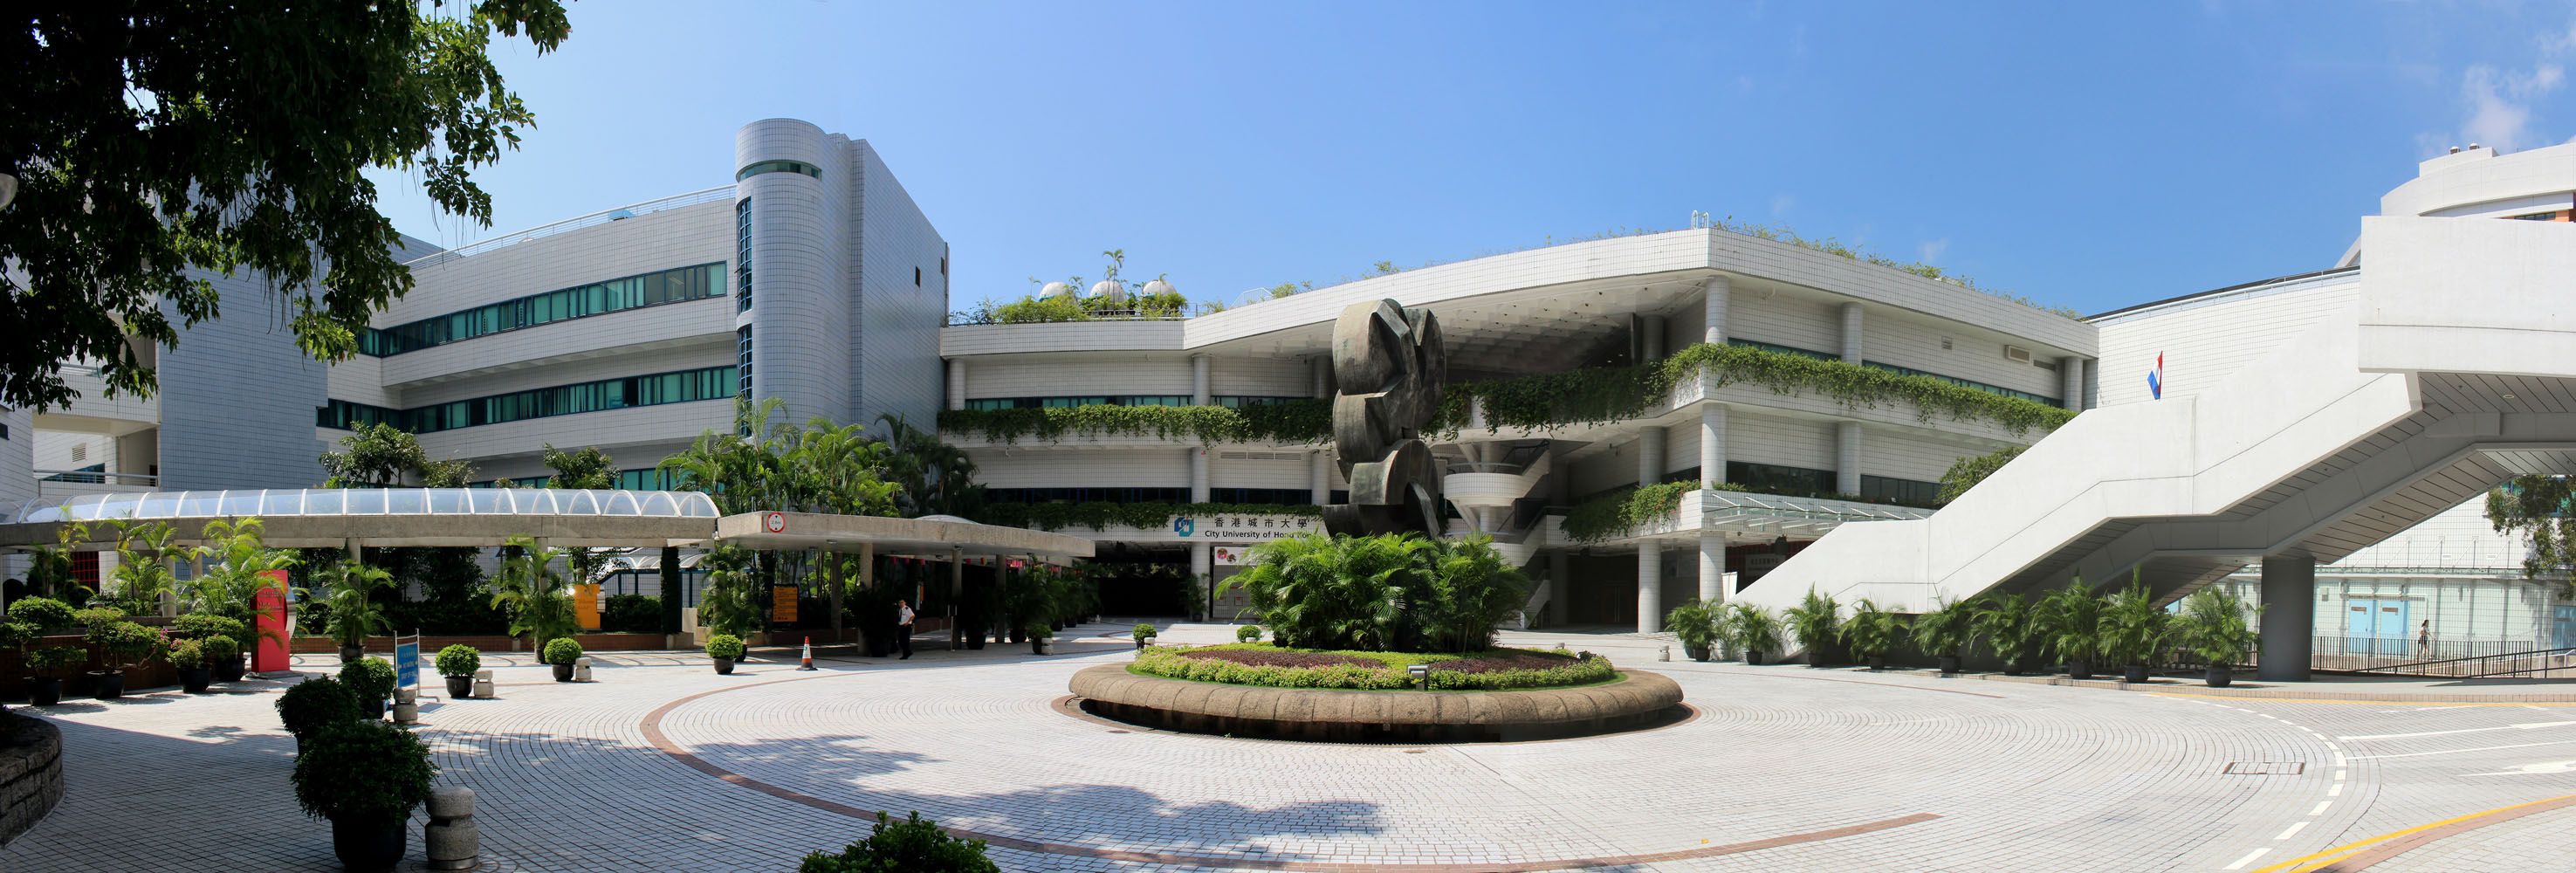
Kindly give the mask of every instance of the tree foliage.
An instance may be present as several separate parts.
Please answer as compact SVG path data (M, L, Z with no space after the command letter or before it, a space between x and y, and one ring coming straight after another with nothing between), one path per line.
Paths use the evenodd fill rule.
M1248 568L1224 581L1222 591L1239 585L1281 646L1332 650L1477 652L1491 647L1492 627L1524 604L1529 580L1506 562L1483 536L1448 542L1393 534L1362 537L1297 534L1254 547Z
M983 487L972 481L977 468L965 452L939 439L938 435L915 428L899 415L885 414L878 421L886 427L889 450L886 460L886 474L898 488L895 498L899 511L906 517L941 514L971 517L983 504Z
M512 618L509 635L531 634L533 651L541 651L548 641L573 634L577 629L572 592L565 577L551 568L554 561L566 558L563 550L539 547L531 537L515 536L507 541L508 554L492 582L491 608L506 610Z
M2488 493L2485 512L2496 533L2523 536L2530 552L2522 562L2526 579L2556 579L2561 599L2576 599L2576 578L2571 578L2571 570L2576 570L2576 514L2570 514L2571 497L2576 497L2576 479L2561 476L2523 475Z
M2024 452L2028 446L2013 446L1985 455L1960 458L1942 474L1939 480L1940 488L1937 499L1944 504L1955 500Z
M374 488L401 487L414 478L427 487L465 487L476 472L470 462L460 459L430 460L416 436L386 423L360 424L339 440L340 451L325 451L318 460L329 475L322 488Z
M401 237L376 207L377 191L362 171L390 167L420 174L427 195L444 210L488 226L491 200L472 180L470 170L493 163L534 119L487 56L492 35L525 36L543 54L570 33L558 0L477 0L454 10L434 0L428 5L411 2L191 6L78 3L33 4L0 54L10 86L0 90L0 172L19 176L19 191L0 227L0 259L19 268L0 274L0 334L17 339L0 353L0 405L51 408L74 398L60 374L64 363L82 359L100 365L108 394L149 395L157 385L145 348L176 346L179 329L220 315L208 273L255 272L268 280L281 306L273 310L309 355L333 361L353 354L370 315L412 286L396 248Z

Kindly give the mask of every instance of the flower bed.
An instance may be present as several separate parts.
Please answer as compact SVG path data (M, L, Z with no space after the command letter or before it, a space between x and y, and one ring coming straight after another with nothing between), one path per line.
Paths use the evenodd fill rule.
M1429 666L1429 686L1435 690L1490 690L1567 687L1613 681L1619 676L1606 659L1588 652L1577 655L1502 648L1479 654L1295 650L1256 642L1180 650L1156 647L1141 652L1130 670L1141 675L1225 684L1270 687L1396 690L1413 687L1405 668L1417 664Z

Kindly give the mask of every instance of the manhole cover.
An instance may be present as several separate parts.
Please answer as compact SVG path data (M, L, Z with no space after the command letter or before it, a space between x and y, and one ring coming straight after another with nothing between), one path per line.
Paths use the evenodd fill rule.
M2224 773L2234 775L2299 775L2304 773L2304 762L2250 762L2240 761L2228 763Z

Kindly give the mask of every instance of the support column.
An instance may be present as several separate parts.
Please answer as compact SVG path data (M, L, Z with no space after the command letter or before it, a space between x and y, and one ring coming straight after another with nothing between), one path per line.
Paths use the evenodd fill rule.
M967 397L966 372L967 363L962 357L947 360L946 385L946 409L962 410Z
M1648 426L1642 429L1638 443L1637 484L1642 487L1658 484L1663 473L1666 449L1665 430L1661 427Z
M1194 503L1204 503L1209 502L1211 488L1208 456L1206 447L1193 447L1188 449L1189 472L1190 500Z
M1660 604L1660 590L1662 571L1662 557L1659 543L1648 541L1637 545L1637 633L1652 633L1661 629L1663 616Z
M962 628L958 620L961 616L957 608L963 596L963 549L953 549L951 558L952 576L949 614L951 618L950 650L954 651L963 648Z
M2086 363L2084 358L2077 356L2065 356L2060 359L2060 370L2062 378L2062 406L2067 409L2080 411L2085 408L2084 397Z
M1210 357L1204 354L1193 354L1191 358L1193 377L1193 405L1206 406L1212 403L1210 388Z
M1841 305L1842 326L1841 345L1841 357L1844 362L1857 365L1863 361L1862 339L1863 335L1863 320L1862 305L1857 302L1848 302Z
M1854 495L1860 493L1861 481L1860 457L1861 425L1857 422L1846 421L1838 423L1836 447L1837 465L1836 489L1841 494Z
M2260 574L2261 612L2259 630L2259 657L2257 678L2264 681L2305 681L2309 679L2315 619L2315 558L2307 555L2269 555L2261 560Z
M1312 396L1319 398L1333 397L1334 390L1330 357L1326 355L1311 359L1312 381Z
M845 583L842 565L843 554L827 551L823 553L825 563L825 577L828 584L831 640L836 644L842 642L841 635L843 628L842 612L845 599Z
M1190 543L1189 548L1193 596L1198 602L1190 607L1193 617L1200 615L1202 610L1212 610L1211 594L1213 582L1208 578L1212 571L1212 559L1208 545L1201 543Z
M1717 403L1703 403L1701 410L1699 442L1701 481L1703 487L1726 483L1726 466L1725 437L1727 425L1727 406Z
M1722 275L1705 284L1703 343L1722 344L1726 342L1726 322L1731 301L1731 279Z
M1645 315L1640 318L1640 345L1643 359L1640 363L1658 360L1665 357L1667 325L1665 317L1660 315Z
M1723 581L1725 562L1725 539L1722 534L1702 533L1699 539L1699 560L1698 575L1699 599L1705 603L1720 603L1730 599L1731 592L1726 591Z
M666 635L676 635L682 631L682 611L685 595L679 548L675 546L665 546L660 551L659 565L661 588L660 604L662 632Z
M1311 503L1320 506L1330 504L1330 492L1332 460L1327 453L1321 450L1309 452L1310 462L1310 481Z

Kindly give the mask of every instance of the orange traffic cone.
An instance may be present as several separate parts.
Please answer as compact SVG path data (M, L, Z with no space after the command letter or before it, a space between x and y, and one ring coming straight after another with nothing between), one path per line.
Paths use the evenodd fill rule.
M803 671L813 671L817 669L814 665L810 636L806 636L802 648L802 663L798 670Z

